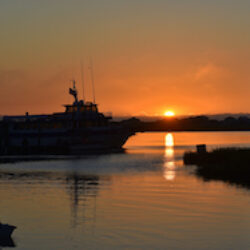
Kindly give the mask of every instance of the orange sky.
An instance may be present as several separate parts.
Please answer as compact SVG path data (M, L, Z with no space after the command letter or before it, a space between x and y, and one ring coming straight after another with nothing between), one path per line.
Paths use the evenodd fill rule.
M72 0L34 1L30 0L16 1L3 0L0 4L0 26L1 30L0 53L0 114L22 114L27 111L31 113L49 113L63 110L61 104L69 103L73 100L68 94L68 88L73 77L78 81L79 92L81 93L80 60L84 60L86 97L89 101L92 97L88 67L89 57L93 58L96 89L96 99L101 112L111 112L115 115L162 115L168 108L180 115L191 114L235 112L250 112L250 78L249 74L250 56L250 32L250 17L248 13L250 2L242 0L237 1L213 0L208 2L193 0L184 1L158 0L133 1L111 0Z

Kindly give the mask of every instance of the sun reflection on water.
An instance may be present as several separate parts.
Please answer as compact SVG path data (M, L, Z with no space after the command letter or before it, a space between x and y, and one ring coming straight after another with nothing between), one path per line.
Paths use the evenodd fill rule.
M167 133L165 137L165 155L164 172L164 178L169 181L171 181L175 179L175 174L176 176L175 170L174 153L174 138L172 134L173 133Z
M166 148L169 147L173 147L174 145L174 138L172 134L173 133L168 133L165 137L165 144Z

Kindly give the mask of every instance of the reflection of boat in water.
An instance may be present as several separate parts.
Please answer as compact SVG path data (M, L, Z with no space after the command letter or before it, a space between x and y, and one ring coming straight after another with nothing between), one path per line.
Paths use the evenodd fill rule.
M87 222L86 221L94 223L96 215L95 213L96 209L96 199L98 195L100 187L104 185L108 188L110 181L111 181L109 177L101 176L94 174L86 174L74 172L61 173L33 171L23 171L5 172L0 170L0 185L1 181L8 180L8 183L22 183L22 185L29 185L31 189L33 185L37 185L37 183L52 183L66 191L69 196L71 212L71 222L73 227L75 227L79 224ZM2 246L11 246L12 239L9 237L0 238L0 250Z
M127 140L134 132L118 123L114 123L110 121L111 117L105 116L98 111L97 104L90 102L78 101L77 92L75 85L75 81L73 87L69 89L69 93L74 96L74 103L71 105L65 105L65 112L59 113L54 113L50 115L29 115L27 112L25 116L4 116L0 124L0 154L5 155L42 154L79 154L91 151L119 151Z
M0 223L0 239L6 239L10 238L13 232L16 228L16 226L13 226L8 224L4 224Z

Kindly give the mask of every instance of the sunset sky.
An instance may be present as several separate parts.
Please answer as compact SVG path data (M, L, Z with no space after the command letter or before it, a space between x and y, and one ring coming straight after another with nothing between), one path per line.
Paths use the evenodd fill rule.
M82 59L84 66L86 100L92 100L90 74L88 67L90 58L93 62L97 103L101 112L111 112L115 115L161 115L168 110L172 110L178 115L250 112L250 14L250 0L87 0L44 0L40 1L30 0L0 0L0 114L23 114L27 111L33 114L63 111L62 104L72 103L73 99L68 93L71 79L76 78L80 96L82 92L80 63Z

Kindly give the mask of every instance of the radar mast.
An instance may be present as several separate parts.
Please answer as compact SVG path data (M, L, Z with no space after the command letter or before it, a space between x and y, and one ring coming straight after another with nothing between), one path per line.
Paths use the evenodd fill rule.
M78 96L77 90L75 84L76 86L76 84L75 80L72 80L73 86L73 88L69 88L69 94L73 95L75 99L75 103L78 103L78 98L77 94Z

